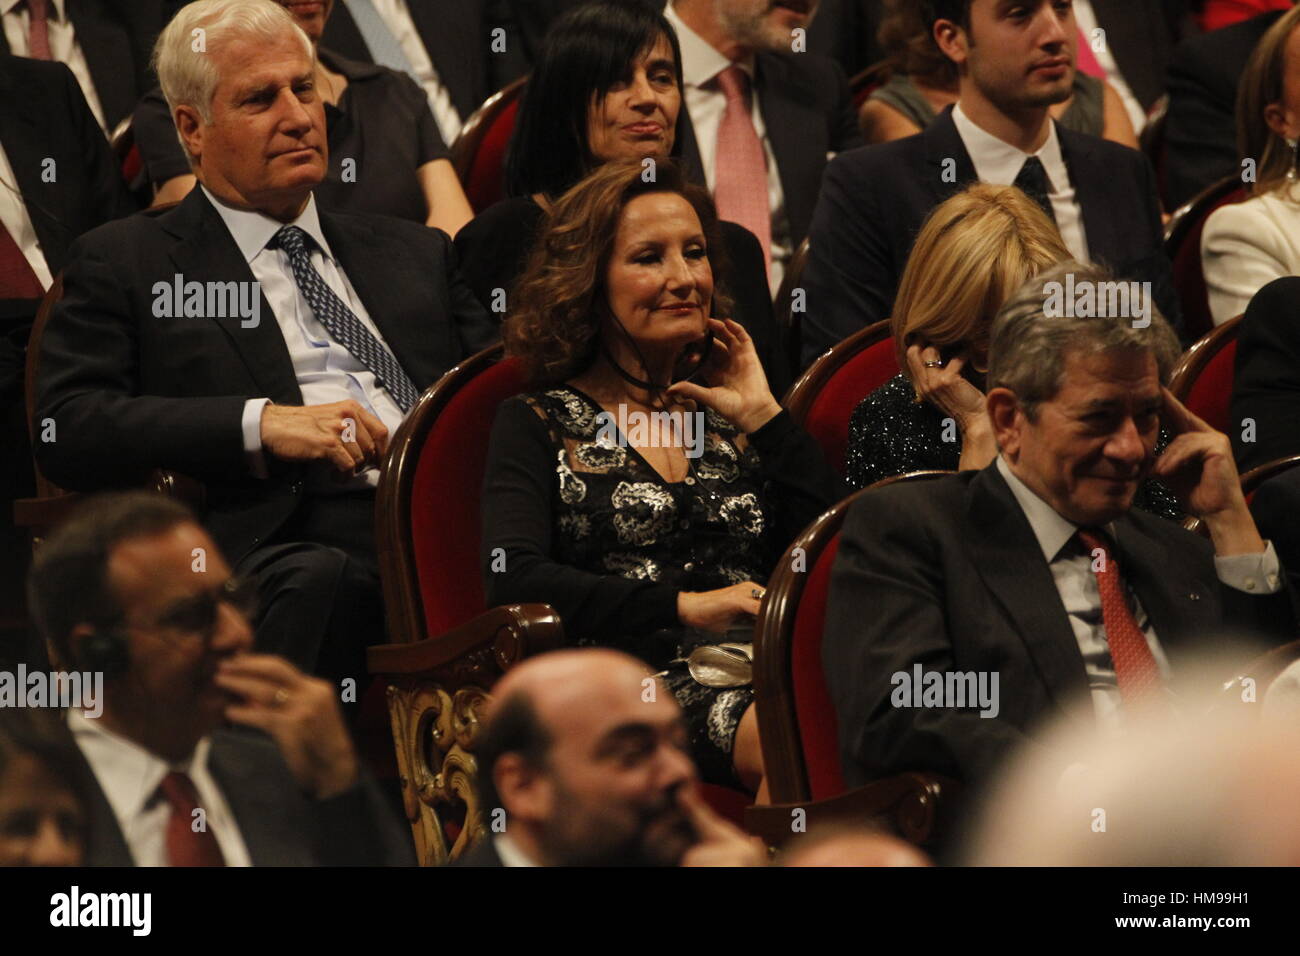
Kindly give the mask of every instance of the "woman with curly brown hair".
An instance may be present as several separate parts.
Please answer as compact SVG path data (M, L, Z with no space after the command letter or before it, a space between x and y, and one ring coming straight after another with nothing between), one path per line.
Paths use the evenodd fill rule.
M843 488L810 437L791 421L773 397L747 332L735 321L718 319L711 256L717 245L717 215L705 191L687 183L671 159L604 165L557 201L524 273L503 331L508 352L523 360L536 390L503 403L491 434L484 491L483 569L490 603L543 602L557 608L571 643L618 647L647 660L685 709L692 754L707 781L757 789L763 772L748 671L750 632L768 574L793 537L840 496Z

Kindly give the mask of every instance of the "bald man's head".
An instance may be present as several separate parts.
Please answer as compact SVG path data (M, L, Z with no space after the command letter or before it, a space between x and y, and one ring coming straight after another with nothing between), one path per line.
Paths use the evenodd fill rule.
M806 842L796 845L786 854L782 865L790 867L925 867L931 865L929 859L913 845L903 840L885 833L867 829L846 829L813 837Z
M696 776L685 750L685 729L677 702L653 679L641 661L616 651L599 649L557 651L531 658L510 671L498 682L478 751L484 817L492 821L496 808L504 809L504 833L530 856L546 864L676 863L695 837L677 805L677 791Z

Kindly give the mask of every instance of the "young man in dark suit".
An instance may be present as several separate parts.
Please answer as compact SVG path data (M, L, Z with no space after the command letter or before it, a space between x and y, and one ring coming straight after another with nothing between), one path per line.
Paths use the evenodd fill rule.
M386 444L419 395L451 366L495 340L494 325L456 273L449 237L411 221L319 212L311 193L327 170L323 107L314 87L311 43L282 7L242 0L201 0L182 9L160 39L160 79L200 184L174 209L112 223L81 238L71 253L63 299L52 315L42 343L37 419L51 428L36 450L43 471L60 486L87 490L135 481L154 468L174 469L205 483L205 524L243 575L257 578L265 608L257 621L259 649L280 652L308 671L360 677L362 646L382 636L373 529L373 494ZM193 29L204 29L216 85L206 89L189 46Z
M1300 302L1300 277L1286 276L1268 283L1253 296L1238 329L1230 409L1231 437L1238 467L1245 471L1300 453L1300 327L1295 318Z
M844 72L834 60L808 52L806 31L818 0L775 6L763 0L672 0L664 11L679 36L685 85L683 99L690 121L682 125L681 154L714 195L721 218L740 223L756 235L771 259L771 290L778 289L787 262L807 234L828 156L862 144Z
M1276 551L1259 536L1244 499L1227 438L1187 411L1163 385L1180 352L1172 331L1157 313L1144 325L1131 317L1077 318L1073 309L1056 310L1052 297L1072 276L1076 290L1111 280L1103 270L1067 261L1029 282L1001 309L992 329L986 407L1001 453L985 470L864 492L847 516L831 577L823 660L836 712L846 781L852 786L908 770L932 771L974 785L984 783L1010 752L1031 742L1039 725L1080 702L1102 730L1121 730L1136 706L1175 706L1200 652L1228 652L1246 663L1264 647L1294 639L1295 619ZM1131 509L1134 492L1149 475L1166 483L1208 528L1210 541L1162 518ZM1175 437L1157 460L1153 451L1162 422Z
M414 863L410 840L359 763L342 718L336 687L302 673L282 658L251 653L252 632L241 608L241 588L214 542L181 504L160 495L139 492L92 497L42 545L28 585L33 618L59 670L83 674L81 700L60 701L80 757L89 818L85 864L98 866L401 865Z
M1078 30L1071 10L1046 0L1010 5L994 0L934 0L932 25L937 46L960 67L960 98L921 134L840 155L828 167L810 233L810 253L803 277L806 311L801 324L804 365L861 327L890 317L898 282L920 225L935 206L975 181L1020 186L1055 219L1066 245L1080 261L1103 261L1125 279L1149 281L1160 309L1178 326L1170 266L1162 247L1162 227L1153 174L1141 154L1105 140L1064 130L1051 120L1048 107L1071 96Z

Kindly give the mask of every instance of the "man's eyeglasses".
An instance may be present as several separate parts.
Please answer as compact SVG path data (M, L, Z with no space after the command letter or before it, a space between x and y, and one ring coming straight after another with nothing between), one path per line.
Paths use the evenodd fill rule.
M257 611L257 590L255 581L232 576L215 589L201 592L176 602L164 611L151 623L139 623L134 626L173 630L179 632L198 634L209 640L215 632L221 605L228 604L251 620Z

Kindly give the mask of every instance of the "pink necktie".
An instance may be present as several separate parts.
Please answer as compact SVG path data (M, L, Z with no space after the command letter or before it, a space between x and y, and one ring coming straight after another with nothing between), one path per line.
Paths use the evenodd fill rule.
M1106 73L1094 54L1088 37L1081 29L1078 34L1076 61L1076 68L1083 73L1104 81L1106 77Z
M48 21L47 0L26 0L29 14L29 48L28 57L47 61L52 59L48 35Z
M726 98L726 107L718 130L714 197L720 219L738 223L753 233L760 241L769 270L771 259L771 216L769 208L765 152L752 121L749 97L749 77L743 69L734 64L718 75L717 82Z

